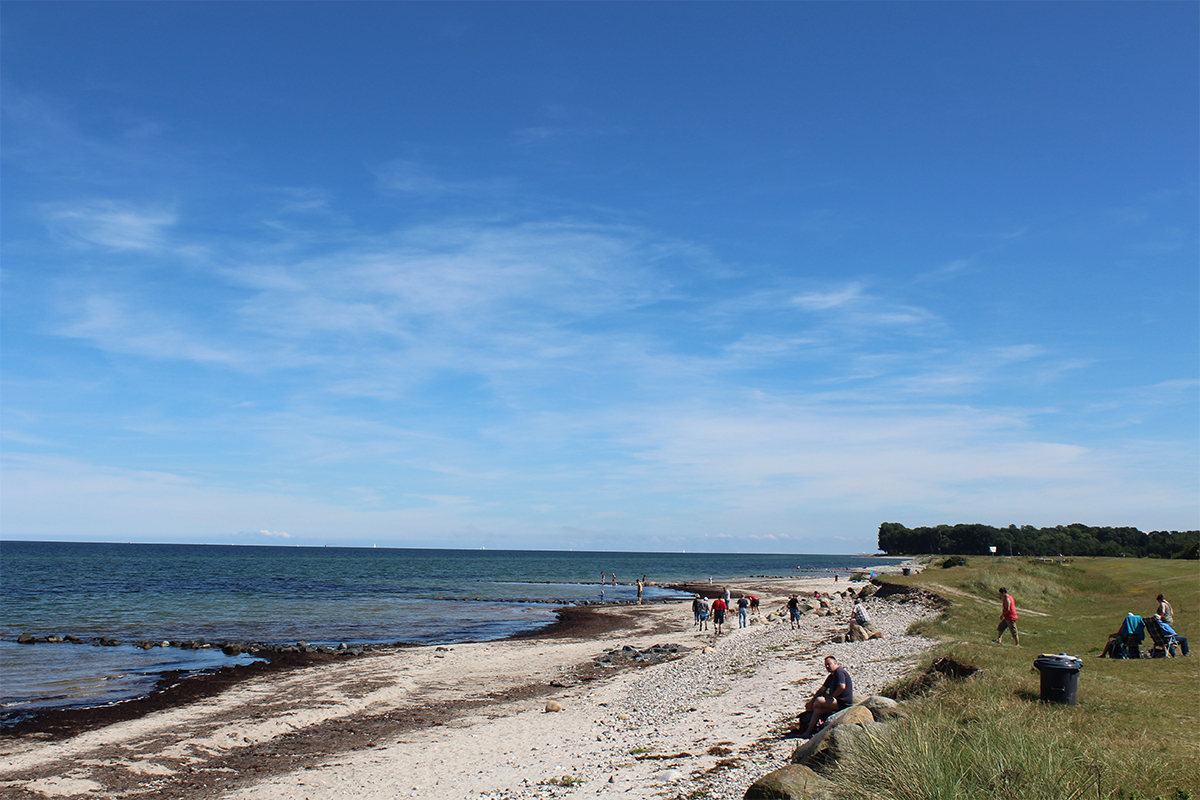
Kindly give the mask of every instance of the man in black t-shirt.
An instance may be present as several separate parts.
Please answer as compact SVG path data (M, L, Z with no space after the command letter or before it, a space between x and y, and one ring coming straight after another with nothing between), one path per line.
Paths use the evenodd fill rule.
M793 594L787 602L787 608L789 613L790 629L795 629L799 627L800 620L799 601L797 594Z
M822 686L806 704L805 710L813 712L807 728L801 738L811 738L821 720L830 715L853 704L852 680L847 671L841 667L833 656L827 656L824 661L825 669L830 673Z

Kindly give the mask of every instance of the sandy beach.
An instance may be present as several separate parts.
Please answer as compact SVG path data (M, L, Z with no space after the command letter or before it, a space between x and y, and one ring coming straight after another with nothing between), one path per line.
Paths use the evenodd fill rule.
M907 670L931 641L904 635L912 621L936 611L920 603L871 598L866 605L884 638L860 643L832 644L846 628L851 601L837 599L832 616L804 616L800 630L766 616L779 611L791 593L829 592L863 586L825 579L747 579L730 587L755 593L763 600L757 623L739 631L735 612L722 637L696 631L688 603L580 608L545 636L496 642L409 648L251 677L217 694L60 739L37 733L0 741L0 789L9 798L103 797L250 800L315 800L319 798L427 798L434 800L573 797L676 798L704 789L710 798L740 798L753 780L785 763L797 741L784 737L787 727L824 676L820 658L832 652L851 673L858 697L873 693ZM609 650L629 647L643 652L656 645L675 650L669 660L646 665L615 655L610 666L596 662Z

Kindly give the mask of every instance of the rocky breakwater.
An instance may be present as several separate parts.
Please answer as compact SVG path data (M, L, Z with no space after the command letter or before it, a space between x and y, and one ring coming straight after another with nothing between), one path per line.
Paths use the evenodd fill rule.
M182 640L158 639L141 639L130 643L134 646L146 650L157 648L176 648L184 650L216 649L228 656L236 656L244 654L254 655L270 660L272 656L282 654L318 654L334 656L358 656L368 652L391 647L391 645L348 645L342 642L336 645L314 644L303 641L290 644L236 641L228 640L209 642L202 638ZM69 634L36 636L28 633L21 633L17 638L17 644L30 645L41 643L57 644L66 643L110 647L122 646L125 642L112 637L100 636L86 639ZM397 642L396 647L404 644Z

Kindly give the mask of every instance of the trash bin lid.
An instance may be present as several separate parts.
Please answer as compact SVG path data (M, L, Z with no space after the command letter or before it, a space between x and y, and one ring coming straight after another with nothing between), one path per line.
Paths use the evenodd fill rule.
M1082 659L1076 656L1071 656L1064 653L1056 654L1048 654L1044 653L1035 658L1034 665L1037 668L1051 668L1077 670L1081 669L1083 664Z

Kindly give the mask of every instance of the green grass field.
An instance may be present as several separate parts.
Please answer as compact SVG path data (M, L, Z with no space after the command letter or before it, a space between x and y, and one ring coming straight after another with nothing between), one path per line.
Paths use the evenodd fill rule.
M995 798L1036 800L1098 798L1181 800L1200 797L1200 653L1187 658L1118 660L1097 657L1128 611L1147 617L1154 612L1156 594L1164 593L1175 609L1175 629L1196 646L1200 641L1200 562L1146 559L1076 558L1063 565L1022 558L967 557L967 565L945 569L934 566L918 575L887 580L925 588L952 602L940 619L923 625L920 632L941 641L924 663L946 656L980 671L965 680L945 680L907 704L913 712L906 722L893 726L886 736L869 740L832 773L841 797L914 799ZM1065 653L1082 657L1077 706L1040 703L1040 677L1032 662L1039 653ZM995 644L999 586L1006 586L1018 603L1021 646Z

